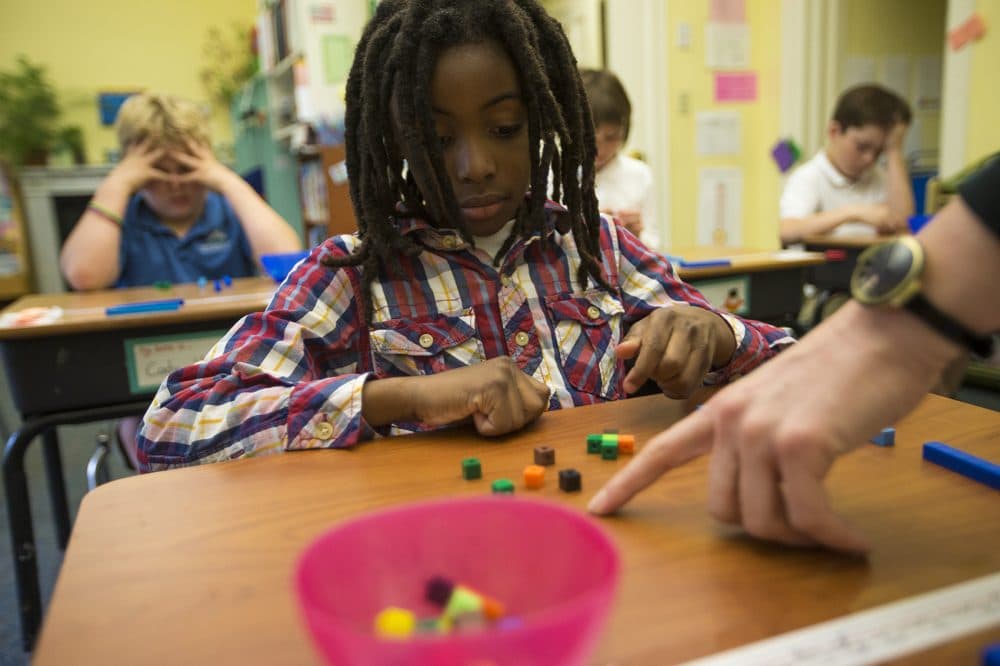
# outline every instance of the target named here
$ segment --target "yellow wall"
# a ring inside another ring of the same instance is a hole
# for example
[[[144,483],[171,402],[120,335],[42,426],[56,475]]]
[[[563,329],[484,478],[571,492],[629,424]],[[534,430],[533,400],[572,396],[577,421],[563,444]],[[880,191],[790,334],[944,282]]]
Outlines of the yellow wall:
[[[987,25],[987,34],[980,40],[965,47],[972,50],[971,65],[969,111],[966,142],[966,162],[971,163],[987,154],[1000,151],[1000,123],[997,118],[1000,111],[1000,88],[997,81],[997,65],[1000,61],[1000,0],[977,0],[976,9]]]
[[[751,56],[750,69],[758,75],[756,102],[714,104],[713,73],[705,64],[705,26],[708,20],[708,2],[670,2],[667,34],[673,39],[682,21],[691,26],[692,45],[683,51],[672,45],[669,53],[668,72],[671,91],[670,126],[670,205],[671,245],[675,247],[696,245],[698,210],[698,172],[701,167],[734,166],[743,170],[743,246],[771,249],[778,246],[778,202],[781,190],[780,173],[770,155],[771,146],[779,139],[781,11],[780,3],[769,0],[749,0],[746,4],[746,19],[750,29]],[[702,157],[696,155],[696,113],[703,110],[738,110],[742,119],[742,151],[738,156]],[[684,112],[679,103],[680,96],[685,94],[689,97],[688,111]]]
[[[846,4],[846,22],[843,41],[844,51],[848,54],[883,55],[942,54],[947,0],[849,0]]]
[[[88,162],[103,163],[106,149],[117,147],[113,130],[100,125],[96,97],[99,90],[157,90],[205,102],[209,100],[199,80],[207,29],[217,26],[228,36],[234,21],[248,27],[253,24],[256,12],[254,0],[170,0],[166,2],[118,0],[47,0],[40,2],[11,0],[0,3],[0,69],[9,70],[18,54],[25,54],[33,61],[47,66],[49,77],[55,86],[63,112],[62,125],[79,124],[84,130]],[[216,109],[212,125],[215,142],[232,141],[227,109]]]

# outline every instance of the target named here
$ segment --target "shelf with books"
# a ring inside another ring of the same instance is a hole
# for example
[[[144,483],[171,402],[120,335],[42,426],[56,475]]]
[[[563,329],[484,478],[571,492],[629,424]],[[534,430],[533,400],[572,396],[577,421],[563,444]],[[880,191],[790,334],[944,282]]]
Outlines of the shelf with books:
[[[329,236],[354,233],[357,227],[351,202],[345,162],[345,150],[343,145],[327,146],[315,146],[315,152],[299,156],[299,184],[306,240],[310,247]]]

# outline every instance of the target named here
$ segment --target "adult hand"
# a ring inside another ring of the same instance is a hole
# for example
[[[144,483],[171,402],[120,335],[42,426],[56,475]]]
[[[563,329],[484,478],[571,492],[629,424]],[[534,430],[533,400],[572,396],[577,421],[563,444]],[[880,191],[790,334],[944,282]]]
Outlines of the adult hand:
[[[729,325],[720,315],[699,307],[680,304],[675,306],[659,308],[631,327],[625,338],[616,348],[616,354],[623,359],[635,359],[635,363],[624,380],[625,392],[634,393],[649,379],[653,379],[667,396],[674,398],[688,397],[696,388],[701,386],[705,376],[712,367],[720,367],[728,363],[736,348],[735,336]]]
[[[543,383],[522,372],[515,362],[507,356],[488,360],[482,363],[419,378],[426,386],[417,387],[409,394],[414,402],[414,417],[418,421],[435,427],[455,423],[471,417],[478,432],[483,435],[497,436],[518,430],[537,418],[546,410],[551,390]]]
[[[131,195],[151,182],[169,180],[170,175],[156,167],[156,163],[166,155],[166,150],[161,147],[156,147],[148,137],[127,147],[122,158],[109,175],[108,180],[117,184]]]
[[[848,552],[865,552],[869,546],[865,538],[832,511],[822,483],[837,457],[863,444],[873,434],[908,412],[929,390],[957,349],[904,312],[872,309],[849,302],[820,328],[745,378],[719,392],[699,410],[650,440],[636,457],[604,486],[588,505],[598,515],[613,512],[668,471],[712,451],[709,473],[709,511],[719,521],[741,525],[753,536],[792,545],[821,545]]]
[[[216,192],[222,192],[230,180],[235,174],[221,163],[217,159],[209,147],[193,141],[187,141],[185,145],[186,150],[174,150],[169,154],[189,172],[177,177],[179,182],[186,183],[193,183],[202,185]]]

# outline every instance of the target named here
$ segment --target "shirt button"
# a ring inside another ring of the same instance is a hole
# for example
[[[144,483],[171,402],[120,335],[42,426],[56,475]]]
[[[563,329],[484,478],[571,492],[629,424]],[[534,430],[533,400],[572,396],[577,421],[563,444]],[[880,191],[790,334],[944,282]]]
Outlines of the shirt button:
[[[595,306],[590,306],[587,310],[587,316],[591,319],[598,319],[601,314],[600,310]]]
[[[426,349],[430,347],[434,344],[434,339],[432,335],[427,333],[424,333],[419,337],[418,341],[421,347]]]
[[[515,336],[515,342],[518,346],[523,347],[527,345],[530,340],[530,337],[528,333],[524,331],[519,331]]]
[[[315,436],[320,439],[327,440],[331,438],[333,434],[334,428],[329,422],[324,421],[317,424],[315,428]]]

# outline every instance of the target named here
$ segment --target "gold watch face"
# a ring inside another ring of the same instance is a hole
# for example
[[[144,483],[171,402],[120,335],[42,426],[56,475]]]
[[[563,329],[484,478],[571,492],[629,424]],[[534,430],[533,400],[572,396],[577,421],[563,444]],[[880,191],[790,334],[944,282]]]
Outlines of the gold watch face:
[[[923,250],[918,241],[912,237],[907,236],[871,247],[861,254],[857,262],[851,281],[851,289],[853,297],[862,303],[871,305],[886,304],[897,306],[904,304],[920,287],[919,279],[923,269]]]

